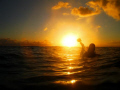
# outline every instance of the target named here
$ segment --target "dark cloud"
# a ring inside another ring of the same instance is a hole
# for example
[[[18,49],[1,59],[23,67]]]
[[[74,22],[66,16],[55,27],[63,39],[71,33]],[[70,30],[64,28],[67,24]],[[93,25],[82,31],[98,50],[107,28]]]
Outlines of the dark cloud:
[[[89,9],[88,7],[84,7],[80,6],[79,8],[73,8],[71,12],[71,14],[82,17],[84,17],[96,15],[100,13],[100,11],[96,10]]]
[[[81,6],[79,8],[74,8],[72,9],[72,12],[71,12],[73,15],[76,15],[81,17],[92,16],[92,15],[97,15],[97,14],[100,14],[101,10],[103,10],[108,15],[117,20],[120,20],[120,0],[92,0],[85,4],[88,5],[90,8],[87,7],[83,7]],[[92,8],[91,10],[90,8]]]
[[[110,16],[117,20],[120,20],[120,0],[94,0],[96,1],[91,1],[87,3],[90,7],[96,8],[100,7],[98,8],[102,8],[105,13]]]
[[[31,41],[27,40],[21,41],[13,40],[9,38],[4,38],[0,39],[0,46],[50,46],[51,44],[48,40],[40,41]]]
[[[4,39],[0,39],[0,46],[13,46],[20,45],[20,43],[19,42],[15,40],[11,40],[10,38],[2,38]]]

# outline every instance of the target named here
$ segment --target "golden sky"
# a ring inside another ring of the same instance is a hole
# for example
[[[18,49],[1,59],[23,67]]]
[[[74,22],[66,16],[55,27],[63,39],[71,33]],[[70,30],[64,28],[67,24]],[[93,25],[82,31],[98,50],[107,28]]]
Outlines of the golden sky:
[[[0,9],[2,13],[0,19],[2,23],[0,27],[0,39],[2,43],[6,41],[8,42],[10,40],[20,42],[27,41],[33,43],[39,42],[39,45],[46,41],[48,41],[44,45],[63,46],[73,46],[80,46],[78,42],[77,43],[77,39],[75,43],[75,39],[80,38],[82,39],[82,42],[86,45],[84,46],[89,46],[90,43],[95,43],[97,47],[98,46],[120,46],[120,34],[119,36],[120,30],[120,1],[118,0],[33,0],[35,1],[29,0],[23,1],[23,2],[19,0],[13,0],[9,1],[2,1],[1,3],[1,7]],[[64,43],[68,41],[68,45]]]

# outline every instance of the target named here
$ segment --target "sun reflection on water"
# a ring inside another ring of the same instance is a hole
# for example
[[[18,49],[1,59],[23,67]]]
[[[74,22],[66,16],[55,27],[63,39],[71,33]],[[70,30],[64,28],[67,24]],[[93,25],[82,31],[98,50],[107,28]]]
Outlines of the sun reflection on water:
[[[69,75],[72,73],[68,72],[66,73]]]
[[[59,59],[63,61],[59,61],[56,65],[56,62],[54,66],[58,68],[56,68],[56,71],[58,71],[57,69],[59,69],[59,72],[57,75],[62,75],[66,77],[61,79],[60,79],[56,81],[54,81],[54,83],[61,84],[75,84],[77,80],[78,82],[79,80],[80,79],[75,77],[77,76],[74,76],[78,74],[76,73],[81,73],[82,72],[81,69],[78,68],[82,68],[80,63],[81,63],[80,59],[77,57],[75,56],[78,54],[75,53],[74,55],[74,52],[72,52],[72,48],[70,48],[71,50],[67,50],[67,51],[62,53],[65,53],[63,55],[63,59]]]
[[[72,61],[74,59],[68,59],[68,61]]]
[[[71,83],[75,83],[77,81],[75,80],[71,80]]]
[[[73,67],[68,67],[69,69],[73,69]]]
[[[76,80],[72,79],[74,80],[64,81],[56,81],[53,83],[57,83],[66,84],[72,84],[76,83],[77,80]]]

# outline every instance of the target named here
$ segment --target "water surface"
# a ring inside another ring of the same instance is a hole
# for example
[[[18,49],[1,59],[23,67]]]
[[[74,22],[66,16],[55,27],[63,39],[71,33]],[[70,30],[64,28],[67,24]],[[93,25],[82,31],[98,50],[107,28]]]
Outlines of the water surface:
[[[81,48],[79,47],[28,47],[0,47],[0,84],[2,89],[17,89],[21,90],[28,89],[32,90],[43,89],[52,89],[67,90],[65,89],[78,90],[83,89],[83,90],[87,89],[91,90],[96,89],[116,89],[119,87],[120,77],[120,48],[116,47],[117,48],[103,47],[96,48],[96,53],[101,55],[94,58],[88,58],[82,59],[80,56],[80,52]]]

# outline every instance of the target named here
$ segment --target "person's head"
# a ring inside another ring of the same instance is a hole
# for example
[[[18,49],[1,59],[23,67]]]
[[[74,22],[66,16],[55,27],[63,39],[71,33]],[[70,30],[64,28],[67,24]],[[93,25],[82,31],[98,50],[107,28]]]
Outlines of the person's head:
[[[92,52],[91,53],[95,51],[95,44],[92,43],[89,45],[88,52]]]

